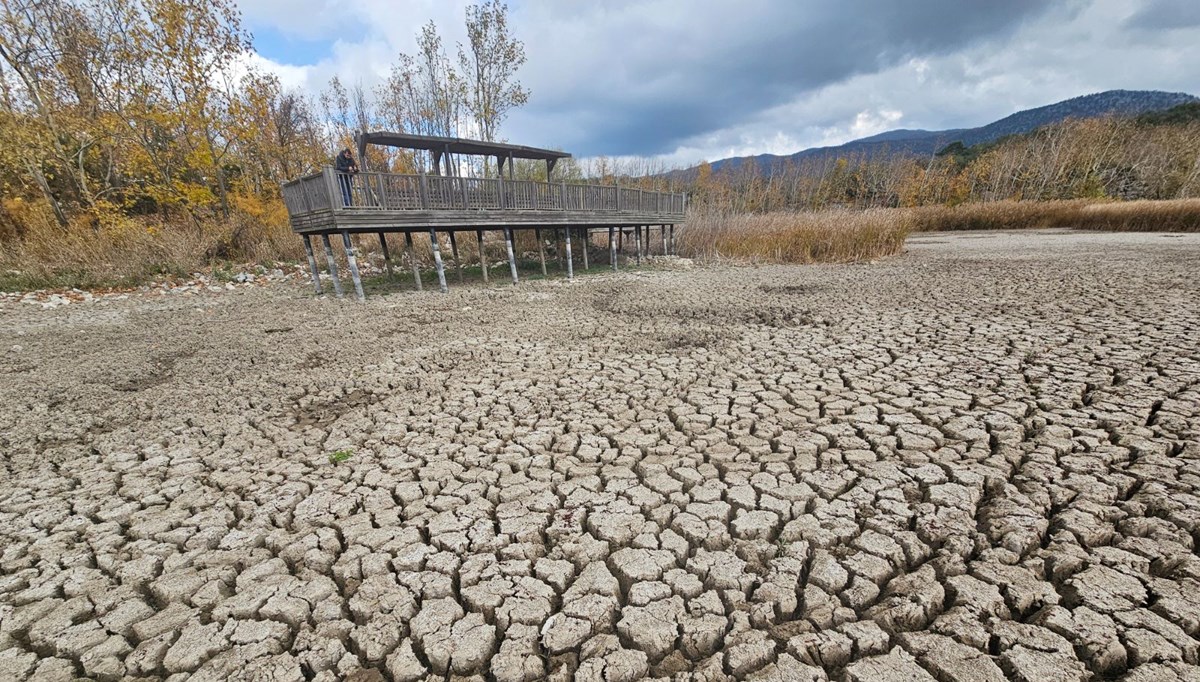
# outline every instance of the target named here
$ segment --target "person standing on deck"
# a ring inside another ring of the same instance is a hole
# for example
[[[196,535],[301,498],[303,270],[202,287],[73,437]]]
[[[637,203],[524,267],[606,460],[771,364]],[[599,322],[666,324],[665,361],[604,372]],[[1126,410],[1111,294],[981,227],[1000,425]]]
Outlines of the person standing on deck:
[[[360,172],[354,158],[349,148],[345,148],[339,154],[336,159],[335,168],[338,174],[338,179],[344,202],[344,206],[349,206],[351,202],[351,182],[350,175]]]

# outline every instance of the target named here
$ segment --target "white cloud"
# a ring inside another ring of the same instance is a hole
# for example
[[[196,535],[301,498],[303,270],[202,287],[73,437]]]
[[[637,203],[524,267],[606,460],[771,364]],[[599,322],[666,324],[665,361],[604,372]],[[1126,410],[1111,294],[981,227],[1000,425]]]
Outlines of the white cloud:
[[[1131,0],[1077,0],[1053,5],[1005,3],[1001,6],[934,0],[901,4],[852,0],[840,4],[755,0],[734,4],[664,0],[579,3],[532,0],[512,4],[510,26],[525,43],[529,60],[520,77],[533,93],[529,106],[513,114],[503,130],[514,141],[610,156],[640,154],[674,164],[762,153],[788,154],[810,146],[828,145],[898,127],[935,129],[981,125],[1019,109],[1112,88],[1200,91],[1200,30],[1194,22],[1168,31],[1145,28],[1169,20],[1180,2],[1161,0],[1151,9]],[[382,79],[399,51],[413,52],[417,30],[431,18],[439,25],[451,54],[461,37],[465,2],[363,0],[339,5],[325,0],[241,0],[247,20],[291,36],[329,41],[329,55],[312,64],[262,61],[287,83],[318,91],[332,75],[370,87]]]

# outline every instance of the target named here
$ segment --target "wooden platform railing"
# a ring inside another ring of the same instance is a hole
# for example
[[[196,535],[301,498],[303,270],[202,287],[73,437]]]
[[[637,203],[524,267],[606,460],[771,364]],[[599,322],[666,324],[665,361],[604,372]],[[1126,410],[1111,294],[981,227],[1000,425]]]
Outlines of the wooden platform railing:
[[[487,178],[470,178],[366,172],[347,175],[326,167],[323,171],[284,184],[282,190],[287,210],[293,216],[324,210],[402,211],[407,210],[507,210],[588,211],[682,215],[685,209],[685,195],[606,185],[587,185]]]

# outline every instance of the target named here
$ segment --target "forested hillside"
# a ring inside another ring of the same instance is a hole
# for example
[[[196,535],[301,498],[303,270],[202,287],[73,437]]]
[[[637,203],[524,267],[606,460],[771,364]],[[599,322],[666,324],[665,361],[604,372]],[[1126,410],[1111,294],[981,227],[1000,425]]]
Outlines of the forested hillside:
[[[1185,103],[1196,102],[1197,98],[1189,94],[1149,91],[1113,90],[1069,99],[1045,106],[1020,111],[983,126],[948,130],[893,130],[849,142],[838,146],[807,149],[788,156],[766,155],[733,158],[710,162],[714,171],[735,170],[746,164],[755,164],[760,172],[772,172],[807,159],[819,159],[843,157],[851,155],[887,156],[900,155],[929,156],[946,146],[957,142],[968,146],[993,141],[1006,136],[1030,132],[1042,126],[1067,120],[1113,116],[1124,117],[1165,110]]]
[[[782,209],[818,209],[838,206],[860,208],[957,204],[1006,200],[1101,199],[1171,199],[1200,197],[1200,103],[1187,103],[1162,112],[1134,117],[1108,117],[1078,120],[1068,119],[1027,133],[969,147],[957,142],[926,158],[898,155],[880,156],[862,152],[836,157],[810,158],[784,164],[767,174],[750,164],[720,173],[703,164],[690,184],[693,204],[755,212]]]

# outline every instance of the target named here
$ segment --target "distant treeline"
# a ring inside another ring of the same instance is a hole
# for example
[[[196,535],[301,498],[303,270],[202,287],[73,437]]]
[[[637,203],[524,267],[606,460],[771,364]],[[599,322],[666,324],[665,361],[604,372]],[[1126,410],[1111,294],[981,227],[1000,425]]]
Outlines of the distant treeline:
[[[1133,118],[1100,118],[1066,121],[1041,128],[1036,131],[970,147],[954,142],[930,158],[883,154],[812,158],[764,172],[751,163],[715,173],[707,163],[687,174],[673,173],[662,184],[682,184],[689,192],[693,206],[730,211],[735,213],[840,208],[910,207],[1015,200],[1110,199],[1118,200],[1200,198],[1200,103],[1191,103]]]

